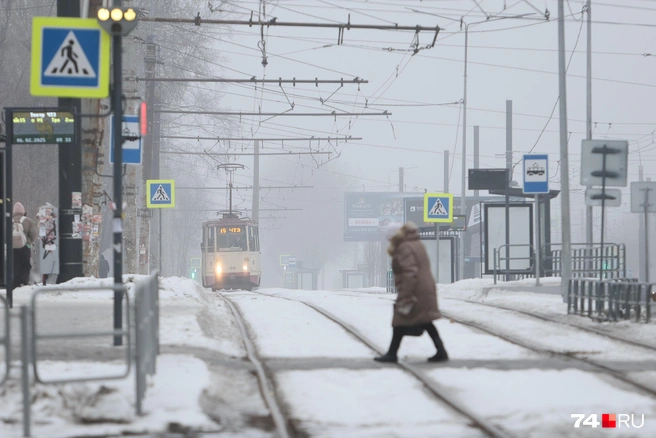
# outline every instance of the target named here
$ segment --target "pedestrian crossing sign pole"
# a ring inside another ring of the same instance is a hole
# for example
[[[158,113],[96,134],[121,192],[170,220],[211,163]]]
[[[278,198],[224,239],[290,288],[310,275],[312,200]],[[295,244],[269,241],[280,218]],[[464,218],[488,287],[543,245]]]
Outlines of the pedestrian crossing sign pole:
[[[147,197],[147,208],[171,208],[175,207],[175,180],[147,180],[147,189],[146,193]]]
[[[453,195],[446,193],[424,193],[424,222],[429,222],[436,223],[435,228],[436,242],[435,251],[435,282],[440,283],[440,238],[439,223],[449,223],[453,222]]]
[[[31,95],[82,98],[105,98],[109,96],[110,41],[111,37],[105,32],[95,19],[51,17],[33,17],[30,88]]]

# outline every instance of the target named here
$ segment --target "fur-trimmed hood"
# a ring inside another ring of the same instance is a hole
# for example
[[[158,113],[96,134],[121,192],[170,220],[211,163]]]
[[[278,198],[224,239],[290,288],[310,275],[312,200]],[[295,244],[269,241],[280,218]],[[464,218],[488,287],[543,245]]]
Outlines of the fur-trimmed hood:
[[[415,240],[419,240],[418,228],[416,224],[410,221],[402,226],[390,239],[390,243],[388,247],[388,255],[393,256],[396,249],[402,242],[407,241]]]

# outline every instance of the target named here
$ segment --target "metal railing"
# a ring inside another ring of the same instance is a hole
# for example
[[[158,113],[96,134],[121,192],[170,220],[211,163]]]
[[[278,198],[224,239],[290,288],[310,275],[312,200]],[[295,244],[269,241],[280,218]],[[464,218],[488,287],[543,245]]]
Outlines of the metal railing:
[[[656,297],[653,290],[653,284],[639,282],[634,279],[621,278],[605,280],[577,278],[570,280],[567,294],[568,314],[576,314],[606,321],[617,321],[621,319],[628,320],[634,318],[636,322],[650,322],[651,316],[651,306]]]
[[[115,336],[126,337],[128,347],[131,343],[130,318],[126,318],[126,328],[121,330],[84,332],[58,333],[37,333],[38,302],[37,298],[41,295],[56,292],[84,292],[97,293],[111,291],[117,292],[123,294],[125,301],[125,305],[129,310],[129,299],[126,285],[119,285],[88,287],[45,286],[36,288],[33,294],[31,302],[31,315],[27,315],[31,322],[31,333],[28,334],[30,340],[34,375],[37,382],[45,384],[66,383],[101,380],[122,379],[129,375],[131,365],[130,348],[126,348],[125,367],[124,371],[118,374],[113,374],[101,376],[46,380],[42,378],[39,372],[38,367],[39,358],[37,346],[39,341],[84,338]]]
[[[395,279],[394,274],[392,270],[388,270],[386,276],[386,292],[389,293],[397,293],[397,291],[395,285]]]
[[[25,438],[30,436],[31,418],[30,364],[33,365],[34,381],[44,384],[82,382],[126,378],[130,373],[133,359],[135,363],[136,397],[136,410],[138,415],[143,415],[143,400],[145,396],[148,376],[156,373],[156,358],[159,353],[159,294],[158,273],[154,272],[144,281],[137,281],[135,285],[134,314],[129,313],[130,305],[127,286],[121,285],[86,287],[49,286],[36,288],[29,304],[20,306],[21,355],[21,384],[23,396],[23,430]],[[125,328],[121,330],[66,333],[38,333],[37,328],[38,303],[37,296],[53,292],[81,292],[91,292],[112,291],[122,293],[125,299],[125,304],[128,309]],[[87,338],[101,336],[118,336],[126,338],[126,370],[118,374],[101,376],[87,376],[63,379],[44,380],[38,370],[39,356],[37,346],[38,341]],[[10,346],[9,325],[7,321],[6,337],[0,339],[5,346],[7,354],[7,375],[0,383],[4,383],[9,373],[9,356]],[[5,300],[0,296],[0,301],[5,307],[5,315],[8,322],[10,315]],[[135,343],[131,342],[132,326],[130,322],[134,315],[134,333]]]
[[[497,277],[501,275],[510,276],[514,279],[519,276],[524,277],[533,277],[535,272],[534,265],[535,255],[533,245],[529,244],[504,244],[493,250],[493,268],[494,284],[497,284]],[[529,261],[529,267],[521,270],[515,269],[505,270],[506,262],[512,263],[512,261],[516,261],[521,260]],[[528,248],[529,255],[524,257],[511,257],[511,252],[513,248]],[[505,257],[501,257],[501,250],[504,249]]]
[[[5,370],[4,374],[0,380],[0,386],[4,384],[7,380],[9,376],[10,365],[11,361],[10,354],[10,344],[11,340],[10,333],[10,317],[8,304],[4,297],[0,296],[0,305],[3,307],[0,310],[2,312],[4,319],[3,330],[4,332],[0,338],[0,343],[4,349],[5,363]]]
[[[604,243],[603,252],[600,245],[596,244],[591,245],[584,243],[573,243],[571,252],[572,256],[572,278],[586,278],[599,277],[599,273],[603,271],[604,278],[622,278],[626,277],[626,249],[624,244]],[[562,249],[558,249],[562,244],[552,244],[542,246],[542,257],[543,275],[556,277],[561,276],[562,262]]]
[[[138,415],[143,415],[142,402],[145,395],[148,375],[154,375],[156,371],[156,359],[159,352],[159,286],[157,272],[147,277],[146,281],[137,283],[135,293],[135,351],[136,409]]]

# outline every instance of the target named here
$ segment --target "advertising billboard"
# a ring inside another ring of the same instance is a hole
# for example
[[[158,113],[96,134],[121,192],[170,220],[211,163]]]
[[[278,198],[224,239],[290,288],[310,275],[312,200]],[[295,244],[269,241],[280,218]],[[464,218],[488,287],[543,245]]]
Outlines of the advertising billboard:
[[[389,224],[396,223],[402,224],[404,220],[404,198],[424,196],[423,194],[398,192],[349,192],[344,195],[345,208],[344,241],[379,241],[385,239],[385,229]]]

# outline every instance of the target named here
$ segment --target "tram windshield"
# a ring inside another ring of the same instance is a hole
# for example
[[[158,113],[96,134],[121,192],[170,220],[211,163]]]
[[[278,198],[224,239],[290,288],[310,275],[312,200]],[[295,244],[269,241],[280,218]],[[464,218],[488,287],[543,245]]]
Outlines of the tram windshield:
[[[217,241],[217,251],[247,251],[246,227],[242,226],[227,226],[225,227],[217,227],[216,231]]]

